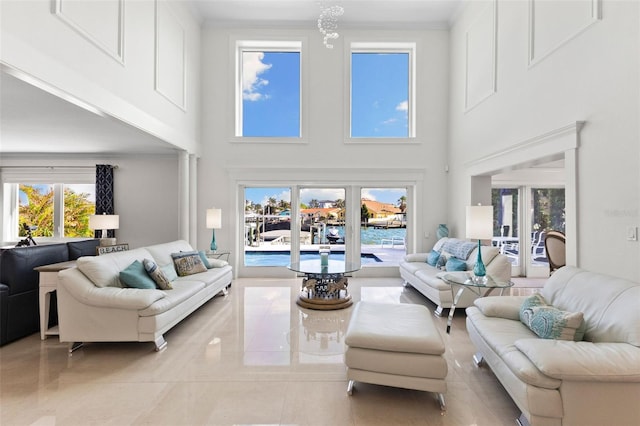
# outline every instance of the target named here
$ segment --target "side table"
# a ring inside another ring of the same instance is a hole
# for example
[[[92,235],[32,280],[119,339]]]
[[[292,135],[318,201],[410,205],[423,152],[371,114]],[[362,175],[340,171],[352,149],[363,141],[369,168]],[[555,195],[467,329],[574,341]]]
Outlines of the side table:
[[[57,290],[58,272],[67,269],[72,268],[76,266],[76,261],[67,261],[48,265],[44,265],[34,268],[39,274],[39,300],[40,328],[41,340],[45,340],[48,335],[59,335],[58,327],[56,326],[49,329],[48,324],[50,308],[50,297],[52,292]]]
[[[449,335],[456,306],[463,292],[467,289],[473,292],[480,297],[488,296],[494,289],[501,289],[500,296],[506,288],[512,287],[514,283],[510,281],[504,282],[494,280],[491,276],[487,275],[487,280],[483,283],[479,283],[473,280],[473,275],[468,272],[449,272],[442,277],[443,281],[450,284],[453,298],[453,303],[450,309],[447,322],[447,327],[446,331]],[[459,286],[458,292],[454,292],[454,286]]]

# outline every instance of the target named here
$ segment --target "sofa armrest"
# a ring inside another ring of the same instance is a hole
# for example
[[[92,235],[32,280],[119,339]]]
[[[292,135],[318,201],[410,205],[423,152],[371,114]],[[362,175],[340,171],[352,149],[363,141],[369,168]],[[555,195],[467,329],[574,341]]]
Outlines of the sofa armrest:
[[[409,254],[405,255],[404,260],[407,262],[426,262],[427,258],[429,254],[427,253],[411,253],[413,254]]]
[[[626,343],[597,343],[581,341],[579,342],[559,340],[537,339],[520,339],[515,342],[515,346],[529,358],[543,374],[556,379],[575,381],[606,382],[640,382],[640,348]]]
[[[165,297],[166,293],[161,290],[108,287],[97,287],[81,272],[75,268],[59,272],[59,285],[64,287],[76,300],[83,304],[98,307],[103,307],[120,309],[137,310],[145,309],[156,301]]]
[[[476,299],[474,303],[482,313],[484,315],[488,317],[496,317],[519,321],[519,315],[522,304],[527,297],[528,296],[502,296],[500,297],[487,297]]]

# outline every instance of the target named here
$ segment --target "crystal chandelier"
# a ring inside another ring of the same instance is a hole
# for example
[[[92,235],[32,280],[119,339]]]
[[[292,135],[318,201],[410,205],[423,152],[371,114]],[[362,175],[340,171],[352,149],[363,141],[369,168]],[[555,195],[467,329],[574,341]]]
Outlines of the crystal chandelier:
[[[337,31],[338,25],[338,17],[343,15],[344,11],[343,7],[338,5],[324,6],[321,3],[321,12],[317,22],[318,28],[324,37],[323,42],[326,47],[330,49],[333,48],[333,44],[329,43],[329,39],[336,39],[340,36]]]

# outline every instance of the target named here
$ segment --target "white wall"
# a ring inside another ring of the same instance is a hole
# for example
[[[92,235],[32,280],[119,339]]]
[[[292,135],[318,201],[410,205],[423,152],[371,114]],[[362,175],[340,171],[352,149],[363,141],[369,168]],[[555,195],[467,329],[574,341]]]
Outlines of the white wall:
[[[68,0],[3,0],[0,4],[0,59],[3,65],[45,82],[57,90],[71,95],[110,115],[190,152],[197,152],[199,148],[199,111],[200,31],[199,25],[180,2],[141,0],[132,1],[106,0],[95,2],[76,2]],[[55,12],[55,5],[60,5],[60,13]]]
[[[216,232],[219,247],[236,248],[233,224],[242,223],[229,173],[241,168],[257,170],[267,179],[281,180],[291,170],[290,176],[299,176],[302,170],[309,169],[304,183],[318,183],[324,177],[330,180],[339,175],[341,179],[356,178],[363,172],[383,178],[387,170],[422,170],[425,184],[418,196],[417,250],[423,250],[432,246],[437,225],[446,222],[446,175],[444,171],[447,135],[448,86],[448,30],[434,30],[394,32],[340,30],[341,36],[332,50],[325,48],[315,25],[303,28],[251,30],[205,27],[202,36],[202,71],[203,115],[202,126],[203,154],[199,162],[199,235],[210,235],[210,231],[204,229],[204,209],[214,206],[223,209],[223,228]],[[231,37],[253,39],[307,39],[307,49],[303,53],[308,61],[308,69],[302,73],[308,80],[309,93],[302,93],[308,101],[308,143],[294,144],[230,143],[234,120],[232,42]],[[418,131],[416,144],[345,145],[344,136],[345,81],[348,77],[344,41],[348,39],[410,41],[417,41],[417,71]],[[208,244],[208,238],[201,238],[199,244],[203,249]],[[424,239],[424,230],[431,234],[430,239]]]
[[[40,166],[53,167],[93,167],[97,164],[109,164],[119,166],[114,172],[114,212],[119,215],[120,227],[115,233],[119,243],[128,243],[132,248],[179,239],[178,154],[174,155],[138,155],[116,156],[57,156],[53,155],[43,156],[3,156],[0,167],[36,167]]]
[[[608,1],[601,2],[602,18],[586,28],[581,27],[587,20],[592,2],[535,2],[543,8],[535,10],[537,26],[533,31],[534,63],[529,66],[529,1],[497,2],[496,21],[491,18],[494,1],[469,2],[451,30],[450,151],[450,216],[455,224],[464,225],[464,208],[472,199],[468,164],[494,154],[507,152],[522,142],[578,121],[586,122],[579,134],[579,146],[577,150],[577,266],[636,280],[640,279],[640,243],[626,240],[627,227],[638,227],[640,220],[640,132],[638,124],[640,115],[640,70],[639,66],[640,14],[638,2]],[[490,49],[478,49],[492,44],[496,41],[496,62],[488,58]],[[471,96],[473,109],[465,109],[465,81]],[[495,64],[495,94],[491,89],[491,73]],[[496,22],[497,35],[492,39],[492,22]],[[532,159],[516,155],[517,162],[525,162]],[[568,14],[553,7],[568,6]],[[558,47],[545,56],[546,48]]]

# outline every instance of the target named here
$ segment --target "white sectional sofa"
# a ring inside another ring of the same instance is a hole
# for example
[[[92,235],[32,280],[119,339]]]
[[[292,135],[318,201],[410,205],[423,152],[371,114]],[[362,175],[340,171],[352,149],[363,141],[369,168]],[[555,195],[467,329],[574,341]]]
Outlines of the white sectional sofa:
[[[412,286],[437,305],[435,314],[441,316],[444,309],[450,308],[453,303],[453,297],[450,285],[444,282],[441,278],[443,270],[425,263],[430,253],[416,253],[406,255],[399,265],[400,274],[406,285]],[[481,252],[482,260],[485,265],[487,274],[500,281],[508,281],[511,276],[511,265],[506,256],[499,254],[499,249],[495,247],[481,246]],[[454,254],[446,252],[447,247],[460,246],[466,241],[445,237],[437,241],[432,249],[450,258]],[[466,269],[470,271],[474,268],[477,257],[477,246],[472,250],[464,250],[462,254],[458,254],[466,263]],[[457,305],[458,308],[465,308],[472,305],[477,296],[473,292],[465,291],[462,295]]]
[[[60,342],[71,342],[71,351],[84,342],[129,341],[154,341],[158,351],[167,346],[163,334],[217,294],[225,291],[232,283],[232,268],[227,265],[191,275],[179,277],[171,282],[172,289],[165,290],[153,289],[124,288],[119,278],[120,272],[136,260],[152,259],[159,267],[173,264],[172,253],[195,251],[186,241],[181,240],[132,250],[93,257],[82,257],[77,260],[77,267],[60,272],[57,292],[59,321]]]
[[[475,306],[467,308],[467,331],[478,352],[474,358],[478,366],[484,359],[522,412],[518,423],[534,426],[553,426],[640,425],[640,284],[622,279],[567,266],[555,271],[540,292],[546,303],[562,311],[583,315],[584,320],[582,341],[560,340],[558,334],[541,338],[520,320],[520,311],[526,297],[518,296],[488,297],[476,300]],[[559,329],[565,330],[568,322],[544,320],[545,329],[557,333]],[[566,338],[577,338],[571,332]]]

